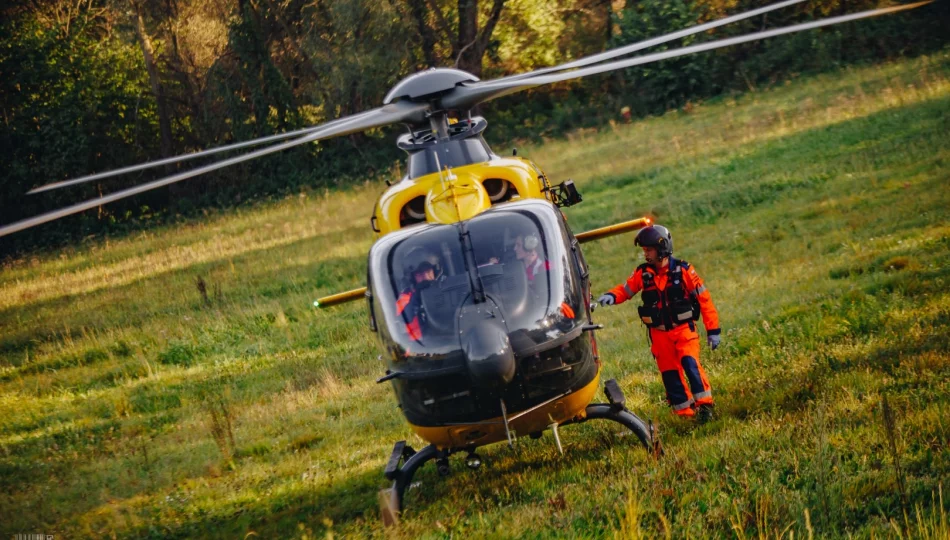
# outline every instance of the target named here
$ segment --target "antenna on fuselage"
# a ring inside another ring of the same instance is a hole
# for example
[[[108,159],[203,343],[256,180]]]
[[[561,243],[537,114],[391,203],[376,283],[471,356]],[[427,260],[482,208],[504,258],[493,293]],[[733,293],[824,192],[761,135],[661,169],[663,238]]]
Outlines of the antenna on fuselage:
[[[445,181],[445,177],[443,176],[443,172],[438,155],[438,151],[434,151],[433,156],[435,160],[436,166],[436,170],[438,171],[440,182],[440,186],[444,192],[446,190]]]

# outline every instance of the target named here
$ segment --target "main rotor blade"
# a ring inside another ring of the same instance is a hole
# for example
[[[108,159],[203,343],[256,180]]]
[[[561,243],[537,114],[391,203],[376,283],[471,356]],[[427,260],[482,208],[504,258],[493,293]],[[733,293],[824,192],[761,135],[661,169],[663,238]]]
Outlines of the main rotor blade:
[[[614,58],[627,55],[637,51],[729,24],[799,3],[806,0],[787,0],[785,1],[688,28],[639,42],[606,51],[570,62],[525,73],[503,77],[485,82],[485,84],[506,81],[520,80],[550,73],[583,67]]]
[[[215,154],[263,144],[275,141],[296,137],[314,132],[366,114],[372,111],[362,113],[323,124],[293,131],[259,138],[187,154],[180,155],[113,170],[72,179],[48,184],[30,190],[26,194],[33,194],[101,179],[189,160]]]
[[[506,95],[531,88],[650,63],[739,44],[802,31],[916,8],[933,2],[933,0],[926,0],[918,3],[873,10],[835,17],[734,37],[699,44],[580,69],[571,72],[540,76],[518,81],[490,81],[468,85],[463,84],[441,100],[441,107],[448,109],[469,109],[478,104]]]
[[[313,128],[312,132],[299,138],[174,175],[48,213],[11,224],[0,228],[0,237],[102,205],[229,166],[307,143],[362,131],[405,121],[416,118],[430,106],[426,104],[415,104],[408,102],[398,102]]]

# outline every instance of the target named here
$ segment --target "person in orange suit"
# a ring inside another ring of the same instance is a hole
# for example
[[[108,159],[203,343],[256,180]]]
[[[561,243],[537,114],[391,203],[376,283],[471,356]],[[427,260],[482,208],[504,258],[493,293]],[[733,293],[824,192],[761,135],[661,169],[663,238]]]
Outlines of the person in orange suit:
[[[404,318],[406,330],[410,339],[421,342],[426,319],[426,315],[423,309],[420,295],[418,291],[427,287],[438,278],[439,268],[437,256],[418,248],[414,248],[407,257],[409,261],[405,272],[409,280],[409,286],[402,291],[396,302],[396,313]]]
[[[646,263],[638,266],[627,280],[601,296],[597,301],[602,305],[620,304],[640,293],[644,304],[637,309],[641,319],[649,329],[652,353],[656,360],[670,405],[677,415],[688,417],[697,416],[702,423],[711,419],[714,405],[712,390],[705,371],[700,362],[700,337],[695,323],[701,315],[706,331],[708,346],[714,350],[719,346],[721,337],[719,317],[710,295],[696,269],[687,262],[672,257],[673,245],[671,233],[664,226],[654,225],[642,229],[636,237],[635,245],[642,247]]]

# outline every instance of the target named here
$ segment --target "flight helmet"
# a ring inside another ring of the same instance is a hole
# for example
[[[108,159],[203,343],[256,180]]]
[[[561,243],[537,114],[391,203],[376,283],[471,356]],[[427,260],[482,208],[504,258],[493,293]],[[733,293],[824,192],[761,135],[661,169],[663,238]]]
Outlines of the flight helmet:
[[[673,242],[671,234],[667,228],[660,225],[651,225],[640,230],[635,239],[635,245],[643,247],[653,247],[657,249],[657,253],[660,258],[671,257],[673,250]]]
[[[431,269],[435,271],[435,276],[437,280],[441,275],[441,270],[440,259],[433,251],[421,246],[417,246],[410,249],[403,259],[403,264],[405,275],[412,283],[413,274],[426,271]]]

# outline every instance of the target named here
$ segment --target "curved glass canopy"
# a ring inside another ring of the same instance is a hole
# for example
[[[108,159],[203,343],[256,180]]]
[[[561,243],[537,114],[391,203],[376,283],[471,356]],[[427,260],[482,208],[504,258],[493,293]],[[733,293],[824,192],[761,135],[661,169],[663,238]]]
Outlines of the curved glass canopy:
[[[480,318],[501,319],[516,356],[532,354],[583,324],[586,316],[578,274],[580,262],[572,251],[560,211],[546,200],[527,200],[499,205],[465,222],[448,225],[420,224],[389,235],[375,244],[369,255],[370,283],[374,315],[380,337],[392,361],[397,362],[409,357],[447,360],[461,355],[460,335]]]

